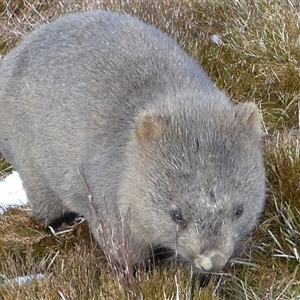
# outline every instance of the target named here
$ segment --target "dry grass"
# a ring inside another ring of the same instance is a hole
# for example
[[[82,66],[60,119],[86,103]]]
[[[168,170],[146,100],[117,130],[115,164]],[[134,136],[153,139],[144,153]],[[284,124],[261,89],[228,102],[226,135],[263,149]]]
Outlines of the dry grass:
[[[141,1],[137,0],[80,0],[50,1],[28,0],[7,0],[0,2],[0,57],[9,51],[22,37],[42,23],[51,21],[66,12],[102,9],[125,11],[155,25],[175,38],[187,52],[198,60],[220,88],[224,89],[236,101],[255,101],[262,109],[265,129],[264,146],[268,179],[268,202],[262,222],[250,238],[250,246],[244,248],[238,259],[220,275],[213,276],[208,286],[199,290],[199,280],[192,280],[189,268],[170,264],[154,269],[150,274],[140,269],[132,286],[124,286],[124,274],[113,273],[104,255],[91,238],[86,223],[74,227],[72,232],[55,237],[29,216],[27,211],[9,210],[0,220],[0,284],[7,278],[31,274],[43,273],[46,278],[27,285],[0,287],[0,299],[131,299],[266,299],[271,300],[300,299],[300,137],[299,133],[300,81],[299,74],[300,48],[299,26],[300,22],[300,5],[298,0],[230,0],[226,1],[194,0]],[[4,160],[0,160],[0,169],[4,172],[10,171],[9,166]],[[218,35],[222,42],[219,46],[211,41],[212,35]]]

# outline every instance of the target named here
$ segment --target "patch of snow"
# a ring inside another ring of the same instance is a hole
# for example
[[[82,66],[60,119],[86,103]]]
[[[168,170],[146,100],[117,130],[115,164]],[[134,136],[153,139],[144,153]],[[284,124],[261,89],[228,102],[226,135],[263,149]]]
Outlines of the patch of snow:
[[[11,175],[8,176],[4,179],[0,181],[0,214],[2,214],[4,209],[8,208],[9,207],[14,207],[23,205],[27,204],[27,197],[24,189],[19,175],[18,172],[14,171]]]
[[[34,280],[40,280],[45,278],[46,277],[42,274],[41,273],[34,275],[22,276],[11,279],[5,279],[3,285],[4,286],[13,286],[14,284],[23,285],[29,283]]]
[[[221,36],[219,36],[215,34],[211,36],[210,39],[212,43],[217,45],[220,46],[224,43],[222,41],[220,37]]]

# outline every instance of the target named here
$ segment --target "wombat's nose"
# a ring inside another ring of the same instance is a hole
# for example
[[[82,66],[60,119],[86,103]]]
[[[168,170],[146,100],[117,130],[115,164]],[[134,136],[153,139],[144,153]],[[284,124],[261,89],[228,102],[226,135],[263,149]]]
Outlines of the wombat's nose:
[[[226,257],[222,254],[218,252],[212,252],[207,255],[203,255],[199,256],[194,260],[195,266],[201,270],[208,272],[218,271],[219,270],[223,267],[224,267],[227,261]]]

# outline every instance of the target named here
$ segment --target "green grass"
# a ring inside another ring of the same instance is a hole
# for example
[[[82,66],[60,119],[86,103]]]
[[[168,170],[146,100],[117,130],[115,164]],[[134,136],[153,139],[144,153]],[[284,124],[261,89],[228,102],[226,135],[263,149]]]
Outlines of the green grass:
[[[299,20],[300,8],[298,0],[227,0],[192,0],[142,1],[136,0],[116,1],[77,0],[55,1],[48,2],[13,0],[0,3],[0,57],[5,55],[21,38],[40,24],[54,19],[62,13],[103,8],[124,11],[155,25],[175,38],[188,53],[200,62],[219,87],[224,90],[236,101],[254,101],[262,108],[265,135],[263,140],[268,182],[268,193],[266,209],[260,224],[241,248],[239,255],[220,275],[213,276],[207,288],[199,289],[198,281],[192,282],[189,268],[171,263],[155,269],[150,274],[140,270],[135,278],[129,275],[113,273],[101,250],[92,239],[86,224],[77,225],[72,232],[56,237],[22,210],[8,210],[0,220],[0,284],[6,278],[37,273],[44,273],[47,278],[22,286],[0,287],[0,299],[128,299],[226,299],[279,299],[300,299],[300,138],[299,130],[300,82],[299,66],[300,56]],[[4,173],[11,172],[11,167],[0,158],[0,169]],[[222,45],[213,44],[210,37],[215,34],[221,38]]]

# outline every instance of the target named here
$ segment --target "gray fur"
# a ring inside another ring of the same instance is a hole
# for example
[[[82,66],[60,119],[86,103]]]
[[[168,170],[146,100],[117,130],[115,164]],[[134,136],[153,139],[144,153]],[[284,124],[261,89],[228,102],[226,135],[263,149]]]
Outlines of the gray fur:
[[[262,211],[265,200],[265,175],[260,140],[261,133],[259,111],[253,103],[233,105],[224,93],[220,92],[199,65],[185,54],[174,41],[155,28],[128,16],[111,12],[98,11],[65,16],[34,31],[6,56],[0,69],[0,151],[20,174],[32,208],[37,218],[47,223],[69,211],[77,212],[87,218],[96,239],[103,244],[98,232],[99,224],[94,208],[101,214],[104,227],[111,226],[114,243],[124,245],[117,233],[129,213],[130,244],[132,248],[130,263],[141,263],[152,246],[162,246],[178,252],[179,256],[203,271],[213,271],[222,268],[228,260],[239,241],[253,229]],[[87,195],[77,171],[80,166],[93,198],[95,207],[87,199]],[[179,209],[184,220],[174,221],[174,213]]]

